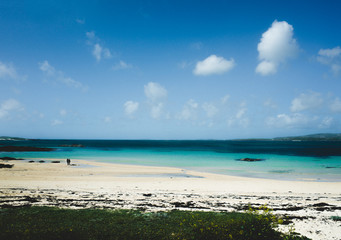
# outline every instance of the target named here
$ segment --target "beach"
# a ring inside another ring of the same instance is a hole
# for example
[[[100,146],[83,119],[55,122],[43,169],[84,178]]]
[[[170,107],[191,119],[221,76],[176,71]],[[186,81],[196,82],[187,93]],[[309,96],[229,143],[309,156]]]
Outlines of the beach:
[[[49,159],[32,159],[36,162],[16,160],[3,163],[8,164],[14,164],[13,168],[2,168],[0,177],[1,207],[9,207],[25,205],[40,206],[53,206],[73,208],[101,208],[124,209],[139,209],[149,211],[165,211],[174,209],[185,210],[220,211],[245,211],[250,206],[256,208],[265,205],[294,224],[295,231],[313,239],[340,239],[341,231],[341,223],[331,219],[341,216],[341,182],[291,181],[240,177],[185,170],[181,168],[145,166],[135,165],[117,164],[80,160],[72,160],[72,165],[68,166],[65,159],[53,159],[60,163],[54,163]],[[290,225],[282,225],[281,230],[286,232]],[[45,163],[38,163],[41,160]]]

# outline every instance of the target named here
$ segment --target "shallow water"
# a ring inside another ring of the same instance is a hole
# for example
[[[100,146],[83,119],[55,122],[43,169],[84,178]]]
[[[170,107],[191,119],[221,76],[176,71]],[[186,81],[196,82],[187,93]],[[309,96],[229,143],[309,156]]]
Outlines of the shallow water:
[[[7,156],[21,158],[81,159],[104,162],[126,164],[132,164],[152,166],[164,166],[175,167],[192,170],[230,175],[263,178],[290,180],[317,181],[341,181],[341,142],[319,142],[265,141],[154,141],[136,140],[132,141],[126,140],[122,141],[118,140],[39,140],[37,141],[1,141],[0,145],[6,146],[27,146],[56,148],[54,152],[0,152],[0,157]],[[264,159],[264,161],[252,162],[236,161],[243,158],[251,158]],[[80,144],[84,147],[71,147],[72,144]]]

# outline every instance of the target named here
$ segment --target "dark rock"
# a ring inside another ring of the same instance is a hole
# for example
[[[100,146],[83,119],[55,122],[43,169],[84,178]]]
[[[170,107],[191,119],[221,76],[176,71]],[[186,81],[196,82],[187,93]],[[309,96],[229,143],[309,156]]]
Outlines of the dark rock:
[[[183,202],[178,202],[170,203],[176,207],[177,207],[193,208],[194,207],[194,203],[191,201],[189,201],[185,203]]]
[[[56,149],[50,148],[43,148],[27,146],[3,146],[1,147],[0,148],[0,152],[44,152],[53,151]]]
[[[23,160],[25,159],[17,158],[10,157],[4,156],[6,157],[0,157],[0,160]]]
[[[60,161],[51,161],[51,163],[60,163]]]
[[[15,165],[11,164],[4,164],[0,163],[0,168],[11,168]]]
[[[151,197],[153,195],[149,193],[147,194],[143,194],[143,196],[147,197]]]
[[[327,203],[321,202],[322,203],[318,203],[311,205],[314,207],[321,207],[332,206],[334,206]]]
[[[282,222],[283,225],[287,225],[294,222],[291,220],[302,220],[300,221],[304,220],[315,219],[315,217],[301,216],[285,215],[284,216],[282,220],[283,220],[283,224]]]
[[[39,163],[45,163],[45,161],[44,160],[40,160]]]
[[[264,161],[265,159],[251,158],[244,158],[240,159],[235,159],[238,161],[253,162],[260,161]]]
[[[34,163],[36,161],[30,160],[29,163]]]
[[[341,207],[340,207],[333,205],[328,204],[323,202],[319,203],[318,203],[311,205],[316,211],[330,211],[341,210]]]

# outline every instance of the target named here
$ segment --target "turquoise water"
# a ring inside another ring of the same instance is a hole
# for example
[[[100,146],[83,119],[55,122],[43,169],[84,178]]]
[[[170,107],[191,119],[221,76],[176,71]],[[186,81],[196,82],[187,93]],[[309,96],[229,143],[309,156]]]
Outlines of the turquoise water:
[[[0,152],[0,156],[8,156],[20,158],[32,158],[81,159],[111,163],[157,166],[167,166],[199,171],[230,175],[263,178],[310,181],[341,181],[341,157],[338,151],[341,147],[341,143],[320,144],[314,143],[279,143],[267,142],[209,141],[116,141],[72,140],[72,143],[81,144],[85,147],[61,147],[65,141],[69,144],[71,140],[57,141],[43,140],[34,142],[11,142],[6,145],[53,147],[56,151],[48,152]],[[265,160],[257,162],[245,162],[235,160],[242,158],[259,158]]]

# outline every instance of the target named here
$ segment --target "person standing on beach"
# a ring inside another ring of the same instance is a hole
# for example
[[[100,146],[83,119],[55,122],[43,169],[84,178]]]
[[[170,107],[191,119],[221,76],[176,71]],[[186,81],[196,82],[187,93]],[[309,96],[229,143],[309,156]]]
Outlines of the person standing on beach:
[[[70,159],[67,159],[67,165],[70,165],[71,161]]]

